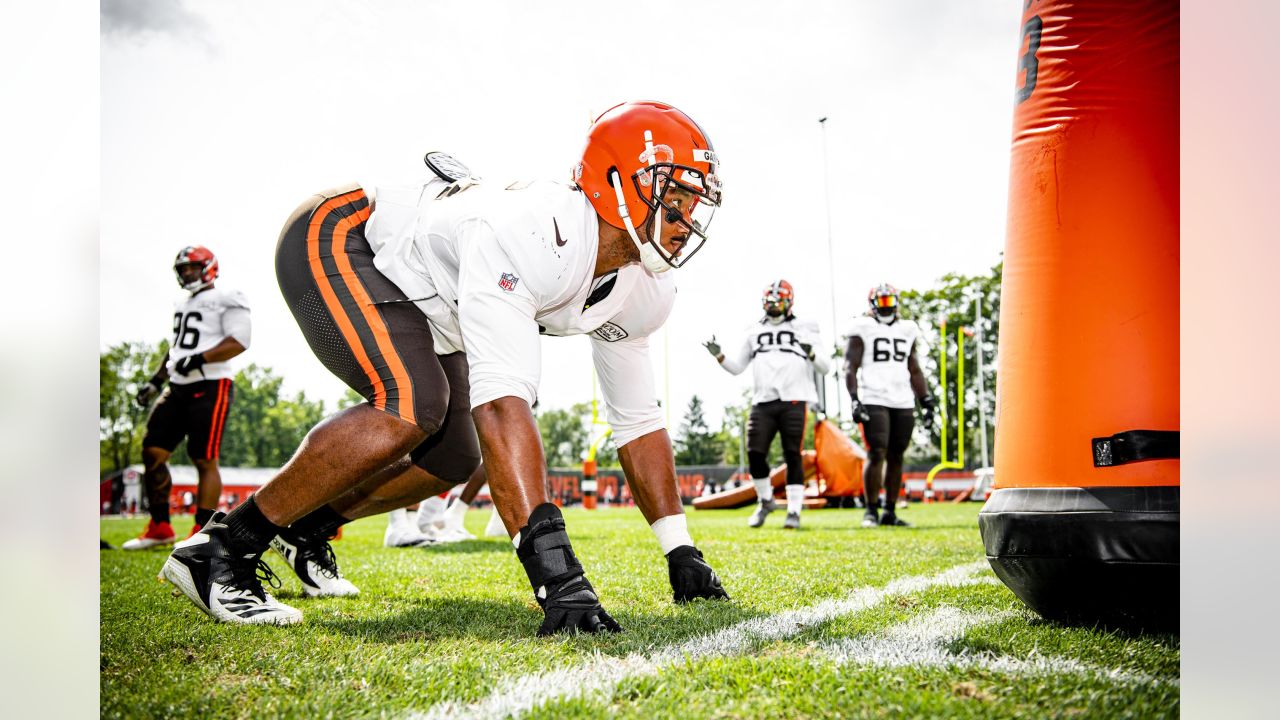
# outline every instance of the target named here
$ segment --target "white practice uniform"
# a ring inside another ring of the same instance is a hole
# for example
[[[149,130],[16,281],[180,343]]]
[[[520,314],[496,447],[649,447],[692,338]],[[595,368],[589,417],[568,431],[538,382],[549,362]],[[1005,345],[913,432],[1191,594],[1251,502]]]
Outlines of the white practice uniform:
[[[376,187],[373,211],[365,230],[378,270],[397,285],[430,319],[437,355],[465,351],[469,364],[471,408],[505,396],[519,397],[532,404],[537,396],[541,369],[540,334],[559,336],[591,334],[594,361],[617,446],[666,426],[656,398],[647,338],[664,324],[674,302],[675,286],[671,273],[652,274],[637,262],[594,280],[599,232],[597,215],[583,193],[570,185],[544,181],[502,187],[464,182],[453,188],[435,179],[419,186]]]
[[[816,403],[818,399],[813,370],[825,375],[830,365],[829,360],[822,351],[824,347],[816,322],[791,318],[775,324],[766,317],[745,330],[743,340],[736,351],[726,352],[722,366],[734,375],[740,374],[750,363],[753,368],[753,405],[776,400]],[[811,367],[806,354],[800,347],[801,342],[810,345],[816,353]]]
[[[845,334],[846,338],[856,336],[862,338],[863,346],[858,386],[859,400],[866,405],[875,405],[899,409],[910,409],[915,407],[915,396],[911,387],[908,361],[914,345],[921,336],[919,328],[914,321],[899,318],[888,324],[884,324],[869,316],[855,318]]]
[[[169,383],[183,385],[204,380],[233,379],[236,372],[229,362],[208,362],[187,376],[178,374],[175,367],[180,359],[208,351],[230,335],[246,348],[250,346],[250,312],[247,300],[243,293],[214,286],[175,302],[173,318],[173,332],[168,361]]]

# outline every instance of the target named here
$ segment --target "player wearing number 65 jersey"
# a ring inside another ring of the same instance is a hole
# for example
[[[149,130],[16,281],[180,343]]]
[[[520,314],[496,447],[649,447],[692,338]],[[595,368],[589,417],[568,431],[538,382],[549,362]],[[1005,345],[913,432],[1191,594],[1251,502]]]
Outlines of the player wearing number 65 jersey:
[[[874,527],[878,525],[903,526],[909,524],[896,517],[895,507],[901,486],[903,457],[909,444],[914,424],[914,406],[918,398],[923,410],[925,424],[931,424],[934,401],[927,393],[927,387],[916,354],[920,331],[915,322],[898,317],[898,292],[892,285],[882,284],[870,290],[868,298],[870,308],[868,314],[855,319],[848,331],[846,384],[852,400],[854,421],[862,423],[868,456],[863,472],[867,504],[862,527]],[[884,515],[879,515],[879,496],[882,480],[885,493]]]
[[[170,474],[167,459],[184,437],[188,440],[187,451],[199,473],[194,534],[213,516],[221,491],[221,480],[217,462],[226,418],[234,396],[233,370],[227,361],[245,351],[252,336],[249,306],[242,292],[213,287],[219,272],[217,258],[203,246],[188,246],[179,251],[173,265],[179,285],[190,294],[174,304],[173,334],[169,351],[157,372],[139,389],[135,400],[145,408],[159,394],[160,398],[149,416],[143,441],[144,483],[152,516],[142,535],[122,545],[128,551],[173,543],[175,538],[169,516]],[[161,392],[167,380],[169,388]]]

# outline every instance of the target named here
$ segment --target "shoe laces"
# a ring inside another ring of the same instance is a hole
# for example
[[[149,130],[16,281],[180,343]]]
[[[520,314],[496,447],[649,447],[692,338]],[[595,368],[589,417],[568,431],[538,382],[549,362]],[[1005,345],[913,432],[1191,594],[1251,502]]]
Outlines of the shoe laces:
[[[338,579],[339,573],[336,556],[329,541],[322,540],[317,542],[306,543],[301,546],[298,551],[299,560],[303,562],[310,561],[316,565],[320,573],[331,579]]]
[[[279,578],[260,555],[254,561],[248,558],[233,560],[229,565],[232,586],[242,593],[249,593],[265,600],[264,581],[274,589],[279,589],[282,584]]]

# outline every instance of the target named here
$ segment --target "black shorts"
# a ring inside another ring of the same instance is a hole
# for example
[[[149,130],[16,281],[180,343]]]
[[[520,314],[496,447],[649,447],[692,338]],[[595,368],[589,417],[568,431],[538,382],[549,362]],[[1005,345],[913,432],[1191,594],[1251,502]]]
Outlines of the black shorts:
[[[222,434],[228,412],[234,398],[234,383],[229,379],[199,381],[188,384],[170,384],[154,407],[148,419],[142,447],[157,447],[171,453],[185,437],[188,441],[187,454],[192,460],[215,460],[219,457]]]
[[[871,419],[862,425],[868,449],[880,449],[895,457],[904,454],[909,445],[914,425],[914,408],[892,408],[876,405],[865,405]]]
[[[791,401],[775,400],[753,405],[749,414],[747,430],[747,447],[749,452],[768,454],[775,434],[781,433],[781,440],[784,453],[800,453],[807,416],[807,404],[802,401]]]
[[[467,467],[472,457],[478,464],[480,453],[470,412],[466,357],[461,352],[437,357],[428,319],[399,288],[374,267],[374,255],[362,231],[372,211],[367,196],[357,184],[315,194],[294,211],[282,229],[276,251],[276,274],[283,296],[314,353],[331,372],[378,409],[418,426],[432,436],[414,456],[420,465],[447,481],[459,473],[463,482],[475,466]]]

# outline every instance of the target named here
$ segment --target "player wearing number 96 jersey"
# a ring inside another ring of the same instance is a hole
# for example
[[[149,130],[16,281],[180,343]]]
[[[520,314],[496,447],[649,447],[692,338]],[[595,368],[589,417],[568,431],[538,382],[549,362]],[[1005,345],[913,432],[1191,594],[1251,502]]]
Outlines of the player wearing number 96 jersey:
[[[862,424],[868,456],[864,469],[864,484],[868,507],[862,523],[864,527],[908,525],[896,516],[895,508],[901,485],[902,463],[914,425],[914,406],[917,398],[924,411],[924,423],[931,424],[933,405],[916,354],[920,331],[913,321],[899,317],[898,292],[892,285],[882,284],[870,290],[868,298],[870,307],[867,314],[855,319],[845,333],[848,338],[846,384],[852,400],[854,420]],[[885,491],[885,513],[879,516],[879,495],[882,483]]]
[[[248,303],[242,293],[213,286],[220,270],[215,255],[203,246],[187,246],[178,253],[173,266],[178,283],[188,294],[174,304],[171,345],[158,371],[137,391],[137,403],[144,407],[160,396],[149,417],[143,442],[144,485],[149,501],[151,519],[141,536],[125,543],[123,549],[134,550],[171,543],[176,539],[169,520],[170,475],[166,461],[183,438],[188,440],[187,451],[199,475],[194,533],[210,519],[216,509],[221,492],[221,480],[217,462],[226,418],[234,396],[233,369],[227,361],[245,351],[251,341],[251,325]],[[160,392],[167,381],[170,388]]]

